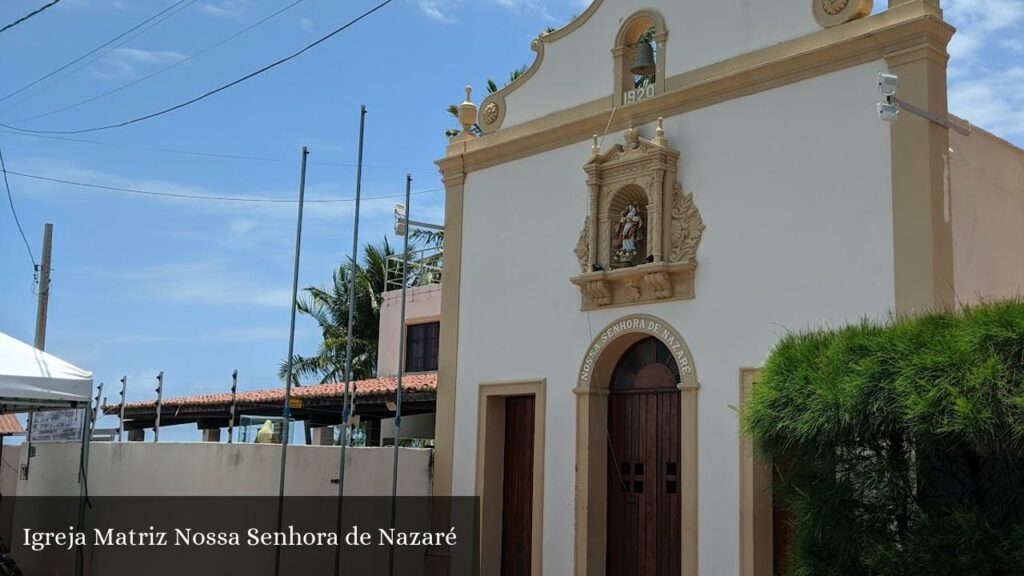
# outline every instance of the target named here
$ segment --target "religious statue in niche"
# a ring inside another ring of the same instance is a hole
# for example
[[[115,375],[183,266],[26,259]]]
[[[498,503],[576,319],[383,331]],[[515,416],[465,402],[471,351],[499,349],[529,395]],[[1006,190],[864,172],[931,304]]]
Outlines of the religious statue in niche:
[[[638,264],[638,255],[644,239],[644,222],[640,207],[635,203],[631,201],[623,212],[615,229],[616,264],[623,266],[634,266]]]
[[[641,137],[640,130],[630,125],[625,134],[625,141],[602,151],[598,135],[594,137],[590,157],[583,167],[587,177],[586,215],[574,251],[580,272],[569,280],[581,290],[581,310],[592,310],[612,306],[635,305],[673,300],[686,300],[695,298],[695,276],[698,265],[697,253],[705,227],[692,195],[684,191],[678,179],[679,152],[668,146],[663,120],[659,119],[652,139]]]

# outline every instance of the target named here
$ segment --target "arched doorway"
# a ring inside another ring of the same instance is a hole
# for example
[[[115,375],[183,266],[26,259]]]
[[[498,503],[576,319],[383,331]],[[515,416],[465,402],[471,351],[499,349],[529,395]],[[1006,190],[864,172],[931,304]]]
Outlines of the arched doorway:
[[[639,341],[626,350],[612,373],[608,402],[607,556],[606,569],[608,574],[680,575],[680,521],[681,515],[679,481],[680,457],[679,369],[667,346],[652,335]]]
[[[698,398],[699,386],[692,356],[684,339],[669,323],[650,314],[633,314],[616,320],[597,333],[582,361],[576,390],[576,489],[574,575],[579,576],[625,574],[656,574],[698,576]],[[654,518],[653,528],[646,530],[643,549],[633,531],[641,520],[647,528],[649,518]],[[613,547],[623,557],[634,561],[623,570],[608,563],[621,561],[611,557]],[[615,506],[626,506],[630,498],[637,500],[635,512],[609,510]],[[658,497],[646,500],[651,489],[665,493],[666,506],[658,505]],[[654,433],[656,450],[649,454],[646,437]],[[634,555],[643,551],[645,566],[641,571]],[[656,413],[653,427],[645,420],[648,409]],[[661,513],[668,527],[665,534],[656,522]],[[626,479],[624,463],[628,464],[629,491],[623,489]],[[620,528],[608,524],[622,518],[625,526]],[[639,411],[644,402],[658,406]],[[655,550],[649,562],[646,550]],[[636,447],[642,438],[643,448]]]

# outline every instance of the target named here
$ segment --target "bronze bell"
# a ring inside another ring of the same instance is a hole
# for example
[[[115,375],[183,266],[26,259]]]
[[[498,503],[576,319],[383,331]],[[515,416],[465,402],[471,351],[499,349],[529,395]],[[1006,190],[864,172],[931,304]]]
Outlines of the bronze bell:
[[[649,76],[655,74],[656,68],[654,49],[651,43],[646,40],[640,40],[636,46],[636,58],[630,70],[635,76]]]

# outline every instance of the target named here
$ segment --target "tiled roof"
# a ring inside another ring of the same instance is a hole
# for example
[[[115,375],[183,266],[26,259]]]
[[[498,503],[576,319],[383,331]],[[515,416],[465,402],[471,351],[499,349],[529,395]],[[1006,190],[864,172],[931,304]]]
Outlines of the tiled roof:
[[[231,393],[215,394],[163,399],[162,409],[179,407],[229,405],[231,401]],[[357,397],[366,397],[395,394],[397,387],[397,378],[391,377],[357,381],[353,381]],[[344,383],[335,383],[309,386],[292,387],[293,398],[306,399],[342,398],[344,393]],[[238,392],[236,400],[237,404],[264,404],[283,403],[285,394],[284,387],[274,389]],[[437,373],[406,374],[403,378],[403,390],[407,392],[435,392],[437,385]],[[126,410],[155,409],[155,400],[138,402],[130,402],[125,405]],[[106,405],[103,410],[108,414],[118,412],[120,405]]]
[[[0,414],[0,435],[12,435],[24,432],[23,428],[15,415],[11,414]]]

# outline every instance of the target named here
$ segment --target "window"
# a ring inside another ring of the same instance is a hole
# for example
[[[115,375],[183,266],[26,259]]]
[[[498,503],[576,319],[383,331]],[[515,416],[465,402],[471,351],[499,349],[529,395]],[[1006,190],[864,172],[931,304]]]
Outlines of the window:
[[[421,372],[436,371],[438,367],[439,329],[439,322],[408,325],[406,336],[406,372]]]

